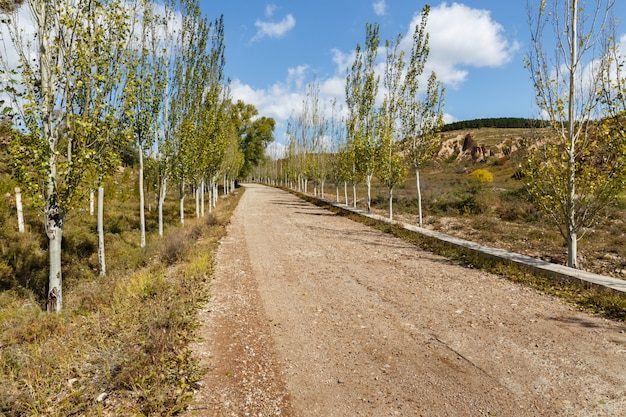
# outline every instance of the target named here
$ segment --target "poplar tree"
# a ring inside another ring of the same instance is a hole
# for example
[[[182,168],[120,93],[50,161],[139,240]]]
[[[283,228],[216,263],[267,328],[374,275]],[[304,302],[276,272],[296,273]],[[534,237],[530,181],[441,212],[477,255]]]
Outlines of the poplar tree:
[[[383,84],[385,91],[385,96],[377,118],[377,163],[376,168],[377,176],[388,189],[389,205],[389,218],[393,220],[393,189],[405,180],[407,173],[400,146],[401,133],[398,124],[403,122],[400,120],[403,104],[403,97],[402,93],[405,63],[404,62],[404,51],[400,50],[401,35],[398,35],[394,40],[385,42],[386,50],[385,72],[383,78]]]
[[[444,89],[433,71],[427,79],[426,91],[420,90],[422,78],[430,50],[428,45],[429,37],[426,28],[430,8],[427,4],[421,11],[421,20],[416,24],[413,35],[412,44],[403,91],[403,103],[401,115],[403,141],[410,161],[415,172],[418,207],[418,226],[423,227],[422,202],[420,176],[420,170],[423,164],[431,159],[440,144],[439,132],[443,126],[443,109]]]
[[[111,114],[106,100],[108,85],[119,73],[115,61],[104,62],[95,55],[108,56],[119,44],[112,42],[111,36],[123,42],[127,18],[118,1],[88,0],[58,1],[27,0],[24,6],[34,26],[34,36],[24,32],[15,8],[1,19],[10,37],[3,40],[5,45],[2,55],[2,90],[11,100],[8,113],[12,113],[15,125],[20,132],[13,135],[10,145],[15,176],[42,209],[49,246],[49,274],[47,310],[53,312],[61,310],[63,306],[61,260],[62,238],[67,215],[87,193],[86,179],[103,174],[99,160],[109,158],[111,154],[110,138],[103,134]],[[15,67],[9,53],[14,50],[20,59]]]
[[[353,151],[354,161],[354,182],[359,175],[364,176],[367,186],[367,211],[371,212],[371,185],[376,163],[375,128],[374,124],[376,115],[375,101],[378,91],[379,78],[375,73],[375,62],[380,41],[380,25],[368,23],[366,27],[365,50],[357,43],[355,58],[352,66],[348,70],[346,82],[346,101],[348,112],[348,116],[346,125],[349,148]]]
[[[531,47],[526,60],[536,92],[536,101],[539,109],[548,120],[552,135],[544,141],[533,144],[529,152],[526,169],[526,185],[536,205],[553,221],[567,244],[568,252],[567,266],[578,268],[577,242],[601,217],[602,211],[617,197],[624,187],[624,161],[626,153],[622,134],[610,129],[605,130],[599,121],[610,115],[616,104],[613,100],[603,100],[598,94],[608,71],[611,39],[609,27],[614,0],[596,0],[591,5],[575,0],[541,0],[534,14],[529,6],[529,23],[531,31]],[[551,37],[544,37],[547,24],[552,26]],[[545,44],[550,41],[554,42],[553,48]]]
[[[153,2],[149,0],[139,0],[139,5],[135,10],[133,21],[134,27],[139,27],[140,31],[137,35],[133,36],[126,72],[125,98],[126,104],[124,123],[127,123],[133,134],[137,148],[139,164],[138,175],[140,226],[140,246],[145,248],[146,242],[144,172],[144,155],[153,145],[157,130],[157,122],[160,112],[164,91],[164,70],[159,47],[159,34],[160,18],[156,15]]]

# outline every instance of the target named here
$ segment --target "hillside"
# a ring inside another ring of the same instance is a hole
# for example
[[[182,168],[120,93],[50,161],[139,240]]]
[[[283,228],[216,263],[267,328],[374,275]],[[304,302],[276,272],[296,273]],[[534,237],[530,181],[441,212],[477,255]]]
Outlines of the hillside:
[[[563,239],[552,222],[535,209],[519,178],[519,169],[525,158],[525,150],[528,145],[547,138],[550,133],[549,128],[511,128],[484,127],[443,131],[442,144],[432,161],[421,170],[424,222],[427,227],[477,242],[514,251],[559,264],[566,264],[567,252]],[[624,214],[626,207],[626,197],[622,196],[617,205],[608,208],[608,215],[592,229],[586,230],[579,243],[579,260],[582,269],[626,279],[626,226]],[[414,224],[418,224],[417,215],[415,176],[411,172],[404,185],[396,190],[397,201],[394,205],[394,217]],[[375,192],[375,206],[383,215],[388,207],[385,189],[378,187]],[[493,177],[493,182],[479,183],[471,178],[471,173],[478,169],[487,170]],[[360,195],[364,197],[365,189],[360,188]]]

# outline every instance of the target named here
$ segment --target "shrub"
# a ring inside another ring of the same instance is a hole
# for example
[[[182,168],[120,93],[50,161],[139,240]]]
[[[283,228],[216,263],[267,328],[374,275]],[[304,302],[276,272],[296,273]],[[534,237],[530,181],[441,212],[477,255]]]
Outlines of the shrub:
[[[182,230],[179,229],[166,235],[162,243],[160,251],[160,259],[167,265],[172,265],[182,258],[188,246],[188,237],[184,234]]]
[[[482,183],[492,182],[493,180],[493,175],[488,170],[484,169],[476,169],[470,174],[472,178],[476,179],[477,180]]]

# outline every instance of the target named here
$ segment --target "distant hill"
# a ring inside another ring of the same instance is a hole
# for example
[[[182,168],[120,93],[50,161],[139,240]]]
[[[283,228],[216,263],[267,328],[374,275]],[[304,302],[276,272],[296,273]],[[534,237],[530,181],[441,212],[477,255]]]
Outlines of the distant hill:
[[[544,127],[546,126],[546,121],[533,119],[517,118],[486,118],[482,119],[477,119],[455,122],[444,125],[442,129],[443,132],[466,129],[489,128],[521,128]]]

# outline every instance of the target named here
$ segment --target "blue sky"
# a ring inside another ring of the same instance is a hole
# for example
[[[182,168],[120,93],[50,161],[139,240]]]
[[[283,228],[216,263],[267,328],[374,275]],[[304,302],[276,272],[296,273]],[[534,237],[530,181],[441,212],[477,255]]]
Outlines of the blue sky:
[[[226,1],[200,0],[203,11],[210,20],[224,14],[226,37],[226,75],[231,78],[233,97],[256,106],[261,115],[275,118],[277,122],[276,140],[282,142],[286,122],[302,102],[304,86],[314,78],[320,83],[322,99],[337,98],[340,103],[345,101],[344,84],[347,66],[351,65],[356,44],[364,44],[366,22],[378,22],[381,26],[381,40],[389,39],[399,33],[409,39],[425,2],[404,0],[322,0],[310,1],[276,0],[270,1],[230,0]],[[493,117],[537,117],[533,89],[522,60],[529,46],[526,0],[464,0],[456,2],[432,2],[427,28],[430,34],[430,64],[446,88],[445,107],[446,121]],[[626,1],[618,0],[614,15],[621,20],[626,18]],[[533,5],[539,0],[530,0]]]

